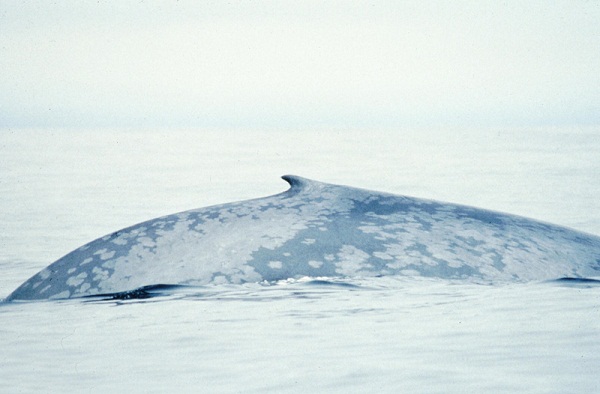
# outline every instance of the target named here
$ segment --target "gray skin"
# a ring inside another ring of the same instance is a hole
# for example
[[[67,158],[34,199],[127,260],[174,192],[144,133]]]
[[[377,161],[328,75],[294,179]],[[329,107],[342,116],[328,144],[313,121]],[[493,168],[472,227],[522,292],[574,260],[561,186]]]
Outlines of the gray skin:
[[[565,277],[588,278],[600,275],[600,238],[565,228],[520,217],[481,209],[318,182],[295,176],[283,176],[292,187],[283,193],[268,197],[192,210],[158,218],[129,227],[93,241],[71,252],[35,275],[10,294],[6,300],[60,299],[125,292],[156,284],[198,285],[271,281],[302,277],[358,277],[392,275],[420,276],[492,282],[545,280]]]

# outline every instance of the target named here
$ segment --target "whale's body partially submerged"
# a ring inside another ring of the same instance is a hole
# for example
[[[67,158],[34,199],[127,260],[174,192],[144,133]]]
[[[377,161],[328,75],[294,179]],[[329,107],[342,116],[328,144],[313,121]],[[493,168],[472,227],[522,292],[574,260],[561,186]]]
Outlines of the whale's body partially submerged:
[[[292,187],[283,193],[268,197],[192,210],[155,219],[132,226],[91,242],[66,255],[28,280],[12,293],[6,300],[56,299],[125,292],[153,284],[181,284],[196,285],[272,281],[303,276],[323,277],[413,275],[459,279],[468,278],[479,280],[518,281],[541,280],[565,277],[591,277],[600,275],[600,238],[568,229],[520,217],[480,209],[317,182],[294,176],[284,176]]]

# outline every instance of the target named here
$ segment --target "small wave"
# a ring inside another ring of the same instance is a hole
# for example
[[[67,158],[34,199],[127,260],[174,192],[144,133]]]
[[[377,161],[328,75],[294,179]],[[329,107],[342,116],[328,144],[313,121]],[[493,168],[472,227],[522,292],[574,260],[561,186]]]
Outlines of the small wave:
[[[562,277],[564,278],[559,278],[551,281],[551,282],[566,286],[581,287],[591,287],[600,286],[600,279],[589,278],[569,277]]]
[[[169,301],[178,299],[197,300],[220,300],[265,301],[284,298],[319,298],[331,293],[343,291],[372,291],[404,288],[426,283],[445,286],[457,284],[453,281],[443,280],[436,278],[379,277],[357,278],[301,277],[269,282],[196,286],[190,285],[162,284],[147,285],[127,291],[92,295],[83,297],[85,302],[113,302],[119,304],[125,303]],[[563,277],[546,282],[571,287],[581,287],[586,288],[600,286],[600,278]],[[471,283],[476,286],[484,283]],[[428,291],[435,291],[428,287]]]
[[[261,283],[268,286],[273,285],[299,285],[306,286],[329,287],[357,288],[361,288],[362,286],[351,283],[350,282],[351,279],[345,278],[323,277],[313,277],[305,276],[298,278],[288,278],[283,280],[279,280],[274,282],[263,282]]]
[[[310,277],[291,278],[274,282],[248,283],[236,285],[231,284],[199,286],[164,284],[147,285],[127,291],[97,294],[83,297],[86,302],[113,302],[120,303],[141,302],[177,299],[182,298],[188,299],[209,300],[219,299],[226,300],[238,299],[242,300],[255,301],[285,297],[303,297],[320,294],[324,291],[349,290],[355,290],[365,288],[360,284],[354,284],[346,280],[332,278]],[[281,294],[282,290],[286,294]]]
[[[189,287],[184,285],[157,284],[153,285],[149,285],[128,291],[113,293],[108,293],[98,294],[82,297],[95,301],[105,301],[128,300],[140,300],[163,296],[168,296],[180,291]]]
[[[309,281],[304,284],[308,286],[329,287],[335,287],[346,288],[357,289],[361,288],[361,286],[354,284],[346,282],[340,281],[335,281],[319,279]]]

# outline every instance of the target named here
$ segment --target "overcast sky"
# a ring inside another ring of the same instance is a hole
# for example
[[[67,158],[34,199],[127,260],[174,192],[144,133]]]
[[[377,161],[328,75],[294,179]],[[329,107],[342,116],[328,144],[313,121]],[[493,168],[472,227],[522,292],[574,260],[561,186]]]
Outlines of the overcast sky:
[[[276,1],[272,2],[134,1],[4,1],[0,2],[0,127],[255,127],[259,128],[314,127],[381,127],[449,125],[531,126],[600,124],[600,1],[496,1],[370,2]]]

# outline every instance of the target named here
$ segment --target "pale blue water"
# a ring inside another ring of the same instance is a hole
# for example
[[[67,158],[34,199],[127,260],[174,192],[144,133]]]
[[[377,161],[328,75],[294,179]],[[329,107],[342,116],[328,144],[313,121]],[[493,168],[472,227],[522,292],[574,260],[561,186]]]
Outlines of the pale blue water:
[[[181,289],[150,300],[98,302],[74,301],[0,304],[0,392],[166,392],[479,392],[599,392],[597,374],[600,358],[600,287],[591,284],[537,283],[494,286],[418,278],[357,278],[332,282],[296,281],[274,285],[215,286],[187,291]],[[379,131],[342,130],[265,132],[257,131],[163,131],[1,130],[0,140],[0,299],[33,274],[69,251],[101,235],[156,216],[213,204],[275,194],[288,187],[278,176],[291,173],[333,183],[454,202],[519,214],[600,235],[600,181],[600,128],[568,129]]]

